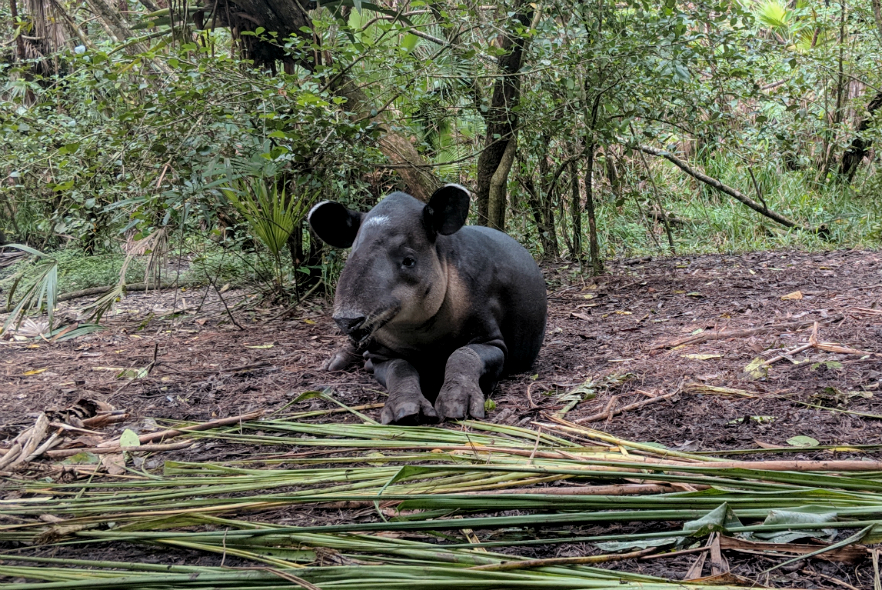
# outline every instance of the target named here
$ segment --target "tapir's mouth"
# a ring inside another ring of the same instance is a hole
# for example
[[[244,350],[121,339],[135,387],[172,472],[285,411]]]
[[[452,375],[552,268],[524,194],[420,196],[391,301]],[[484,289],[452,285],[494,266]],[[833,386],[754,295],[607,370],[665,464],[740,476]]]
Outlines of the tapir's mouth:
[[[358,326],[348,334],[353,343],[358,346],[363,345],[379,330],[395,317],[400,312],[400,304],[396,304],[374,312],[370,315]]]

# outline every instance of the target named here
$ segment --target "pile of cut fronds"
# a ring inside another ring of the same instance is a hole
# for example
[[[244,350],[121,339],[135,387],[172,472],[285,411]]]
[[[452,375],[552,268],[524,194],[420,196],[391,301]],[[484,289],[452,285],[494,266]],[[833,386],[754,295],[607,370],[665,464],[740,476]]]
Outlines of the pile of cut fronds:
[[[253,446],[291,446],[291,451],[254,454],[247,460],[212,463],[166,462],[162,474],[132,472],[123,479],[80,483],[6,482],[16,497],[1,502],[0,543],[22,546],[15,554],[0,555],[0,575],[39,580],[43,583],[5,584],[4,589],[77,587],[152,588],[184,587],[429,588],[682,588],[663,579],[593,568],[587,565],[689,547],[712,535],[736,536],[755,542],[789,543],[804,538],[827,538],[815,554],[882,540],[882,461],[731,461],[712,456],[679,452],[624,440],[556,418],[534,430],[476,422],[461,422],[461,430],[364,424],[313,424],[287,419],[263,420],[221,430],[189,433],[194,437]],[[173,566],[42,558],[25,549],[47,544],[92,547],[109,541],[215,553],[250,568]],[[517,547],[569,544],[595,543],[599,555],[531,560],[517,555]],[[571,528],[580,524],[656,522],[653,532],[577,536]],[[296,526],[276,522],[282,508],[290,519],[292,505],[304,505]],[[341,509],[357,515],[344,524],[322,524],[323,514],[336,519]],[[844,540],[829,545],[841,530],[852,531]],[[490,550],[506,546],[506,555]]]

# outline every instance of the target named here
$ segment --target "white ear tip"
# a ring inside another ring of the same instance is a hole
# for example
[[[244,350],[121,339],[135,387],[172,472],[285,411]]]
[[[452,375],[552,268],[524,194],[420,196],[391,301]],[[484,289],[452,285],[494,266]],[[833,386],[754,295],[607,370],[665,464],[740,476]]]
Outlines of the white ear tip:
[[[318,203],[311,208],[307,215],[307,221],[311,221],[311,217],[317,209],[330,202],[329,200],[325,200]]]
[[[444,188],[452,187],[460,190],[464,192],[471,198],[471,195],[470,191],[461,185],[456,183],[449,183],[445,185],[444,184]]]

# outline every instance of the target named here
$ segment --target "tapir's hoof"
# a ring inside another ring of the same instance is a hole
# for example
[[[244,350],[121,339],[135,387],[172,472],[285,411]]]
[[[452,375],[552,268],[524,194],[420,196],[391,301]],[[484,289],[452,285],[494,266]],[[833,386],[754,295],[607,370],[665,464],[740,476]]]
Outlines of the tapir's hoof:
[[[347,346],[334,352],[330,359],[322,366],[323,370],[330,371],[343,371],[362,361],[362,355],[358,353],[353,346]]]
[[[439,420],[452,419],[463,419],[469,416],[478,419],[485,418],[484,401],[484,396],[478,384],[462,376],[456,376],[445,381],[436,400],[435,409]]]
[[[390,398],[384,407],[381,414],[381,420],[382,424],[414,425],[427,422],[437,422],[437,414],[431,403],[422,396],[409,396],[407,397]]]

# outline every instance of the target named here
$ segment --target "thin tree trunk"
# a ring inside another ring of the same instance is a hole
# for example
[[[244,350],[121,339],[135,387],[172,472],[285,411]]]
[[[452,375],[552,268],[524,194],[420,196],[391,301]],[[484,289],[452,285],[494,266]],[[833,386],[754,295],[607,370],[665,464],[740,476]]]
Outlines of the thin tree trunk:
[[[516,75],[520,70],[528,42],[527,38],[506,32],[503,36],[501,47],[504,53],[498,60],[500,77],[495,81],[490,107],[485,117],[486,123],[486,130],[483,150],[478,158],[476,196],[478,211],[478,224],[490,225],[489,212],[490,188],[494,176],[502,161],[508,145],[513,138],[518,121],[516,110],[519,101],[520,89],[520,78]],[[534,11],[533,5],[525,0],[516,0],[512,9],[515,14],[514,18],[525,28],[530,26]]]
[[[16,0],[10,0],[11,30],[17,30],[18,22],[18,13]],[[20,34],[16,34],[15,38],[17,51],[17,59],[22,61],[25,57],[25,53],[24,40]]]
[[[846,83],[844,69],[844,56],[846,29],[846,5],[844,0],[840,4],[840,21],[839,42],[838,65],[835,108],[832,121],[832,134],[836,134],[836,129],[841,122],[842,116],[842,105],[844,92],[844,88]],[[833,158],[832,155],[834,142],[832,138],[824,155],[824,163],[821,175],[822,181],[827,178]]]
[[[504,232],[505,224],[506,202],[508,176],[512,167],[517,150],[518,137],[516,130],[508,143],[498,166],[491,179],[488,198],[488,226]]]
[[[545,235],[549,247],[545,256],[554,259],[560,258],[560,250],[556,230],[554,211],[554,188],[556,184],[550,176],[550,168],[547,150],[539,159],[539,165],[540,191],[538,197],[543,223],[542,230]],[[546,150],[550,147],[551,135],[545,134],[542,143]]]
[[[882,43],[882,1],[878,0],[871,0],[875,23],[880,40],[880,43]]]
[[[593,194],[593,175],[595,156],[595,146],[592,142],[589,146],[587,157],[587,161],[585,181],[586,191],[586,210],[588,218],[589,230],[589,242],[590,262],[593,274],[598,275],[603,273],[603,263],[600,254]]]
[[[532,212],[537,229],[538,235],[544,258],[549,259],[553,259],[559,257],[552,217],[552,225],[549,231],[546,214],[544,207],[532,178],[528,177],[518,179],[528,193],[528,203]]]
[[[571,184],[571,195],[570,212],[572,223],[572,245],[573,249],[571,253],[574,259],[581,261],[583,255],[582,248],[582,234],[581,217],[582,211],[578,172],[578,167],[575,161],[571,161],[569,166],[570,170]]]

